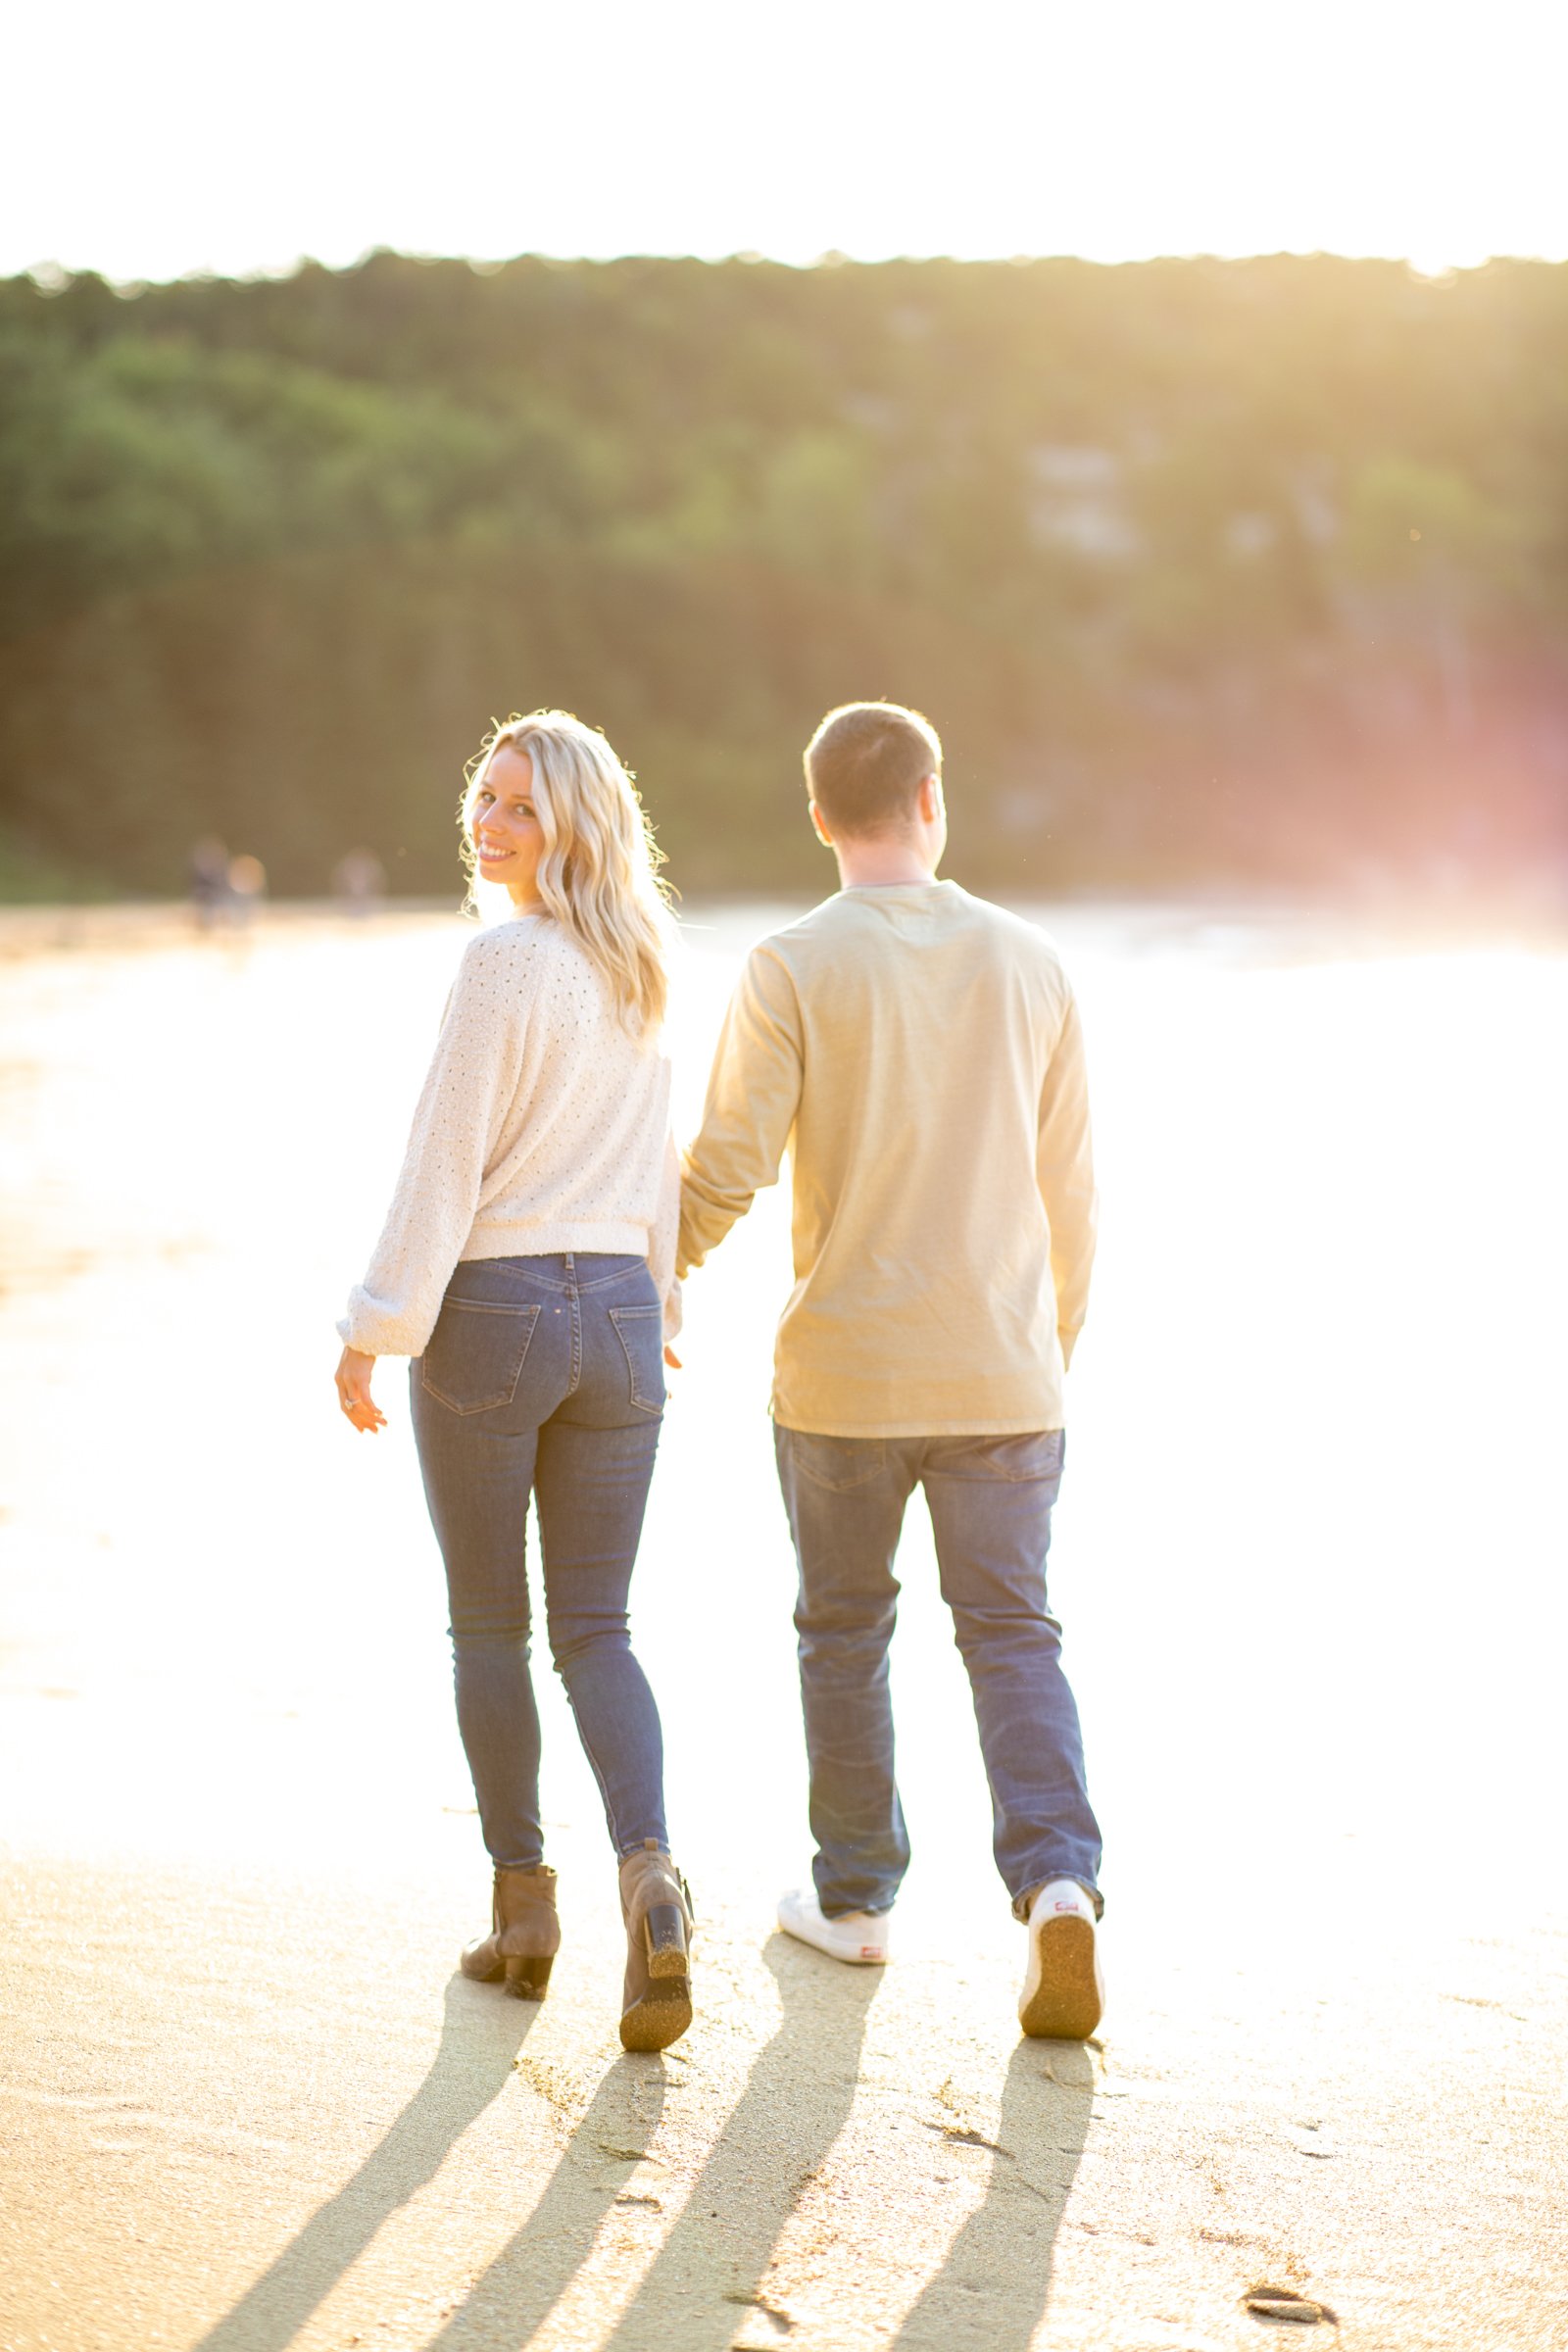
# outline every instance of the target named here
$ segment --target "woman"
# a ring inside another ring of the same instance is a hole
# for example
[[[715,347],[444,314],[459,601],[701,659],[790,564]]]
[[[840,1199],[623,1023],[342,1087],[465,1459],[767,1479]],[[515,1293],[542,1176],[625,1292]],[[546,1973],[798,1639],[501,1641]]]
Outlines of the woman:
[[[555,1873],[543,1862],[538,1794],[539,1726],[529,1675],[524,1526],[530,1493],[538,1511],[549,1642],[603,1794],[629,1942],[620,2038],[628,2049],[662,2049],[690,2025],[689,1897],[669,1855],[663,1813],[662,1734],[656,1704],[627,1638],[627,1598],[664,1404],[663,1341],[679,1324],[673,1259],[679,1185],[669,1123],[669,1067],[659,1039],[666,999],[665,929],[651,836],[630,778],[603,737],[568,714],[544,710],[497,728],[474,763],[463,804],[464,855],[477,885],[502,885],[511,915],[468,942],[454,985],[383,1235],[339,1330],[346,1343],[336,1377],[342,1413],[362,1432],[385,1426],[369,1391],[376,1356],[409,1355],[414,1425],[428,1504],[448,1575],[459,1724],[495,1870],[492,1932],[463,1953],[466,1974],[540,1998],[559,1943]]]

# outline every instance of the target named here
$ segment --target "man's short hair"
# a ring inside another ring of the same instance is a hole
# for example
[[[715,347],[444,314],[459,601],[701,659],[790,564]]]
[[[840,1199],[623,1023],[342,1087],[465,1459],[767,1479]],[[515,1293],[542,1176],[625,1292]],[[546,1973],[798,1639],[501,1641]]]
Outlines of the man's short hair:
[[[920,712],[889,702],[865,702],[840,707],[823,717],[804,755],[807,786],[831,830],[850,838],[874,836],[902,830],[912,814],[919,785],[927,775],[941,774],[942,749],[936,730]]]

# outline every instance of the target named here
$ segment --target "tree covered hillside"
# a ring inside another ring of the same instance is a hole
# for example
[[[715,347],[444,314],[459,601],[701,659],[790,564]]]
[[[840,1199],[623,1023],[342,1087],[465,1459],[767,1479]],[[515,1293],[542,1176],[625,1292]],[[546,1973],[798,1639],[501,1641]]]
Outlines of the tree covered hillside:
[[[113,887],[177,889],[191,839],[214,828],[265,858],[277,890],[318,893],[344,848],[368,843],[410,891],[448,887],[460,767],[492,714],[556,702],[603,725],[638,771],[681,885],[771,888],[821,876],[800,808],[799,747],[827,703],[884,693],[927,709],[947,738],[956,870],[1019,888],[1501,873],[1568,858],[1568,269],[1510,262],[1431,283],[1393,264],[1284,258],[1243,262],[818,265],[516,262],[497,270],[379,254],[353,270],[115,291],[96,278],[0,283],[0,818],[14,847],[47,859],[90,776],[92,856]]]

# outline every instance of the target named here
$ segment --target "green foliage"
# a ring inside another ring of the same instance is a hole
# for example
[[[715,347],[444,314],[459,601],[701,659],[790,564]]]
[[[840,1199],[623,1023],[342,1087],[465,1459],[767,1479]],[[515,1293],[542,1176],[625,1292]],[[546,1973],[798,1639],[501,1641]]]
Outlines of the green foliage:
[[[46,845],[83,766],[96,777],[95,852],[122,888],[178,889],[191,840],[214,828],[264,857],[278,889],[316,891],[351,842],[377,847],[399,887],[439,891],[452,881],[451,809],[462,762],[494,712],[557,701],[601,723],[637,768],[684,887],[798,887],[823,874],[801,815],[798,749],[827,703],[868,693],[918,702],[943,728],[963,872],[1022,886],[1339,876],[1361,867],[1567,857],[1568,694],[1559,648],[1568,571],[1568,449],[1559,397],[1568,356],[1568,270],[1505,263],[1432,284],[1395,265],[1296,258],[1104,269],[1070,261],[790,269],[758,263],[516,261],[496,271],[377,254],[356,270],[150,287],[127,299],[88,274],[47,293],[25,278],[0,283],[0,802],[21,838]]]
[[[36,904],[110,900],[118,894],[104,875],[78,861],[47,849],[0,823],[0,905]]]
[[[1454,584],[1462,583],[1466,598],[1481,611],[1526,611],[1530,600],[1532,520],[1457,470],[1396,456],[1373,460],[1355,473],[1348,489],[1344,558],[1348,572],[1408,597],[1419,596],[1421,579],[1436,568]]]

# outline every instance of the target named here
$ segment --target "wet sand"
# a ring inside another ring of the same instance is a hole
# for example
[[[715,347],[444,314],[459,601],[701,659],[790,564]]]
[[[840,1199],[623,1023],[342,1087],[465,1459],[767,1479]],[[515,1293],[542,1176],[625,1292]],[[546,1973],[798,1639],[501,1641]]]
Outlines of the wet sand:
[[[487,1875],[451,1715],[444,1612],[397,1364],[377,1375],[390,1432],[356,1440],[332,1410],[333,1318],[373,1236],[461,932],[450,916],[273,910],[247,939],[205,943],[158,910],[0,916],[1,1772],[4,1777],[0,2341],[12,2352],[496,2348],[1216,2352],[1278,2333],[1396,2352],[1568,2343],[1568,1866],[1562,1835],[1568,1134],[1561,1078],[1568,956],[1538,944],[1375,943],[1314,921],[1082,908],[1052,916],[1078,978],[1093,1060],[1104,1200],[1103,1259],[1070,1395],[1069,1464],[1052,1567],[1107,1838],[1105,1948],[1113,1998],[1098,2047],[1022,2043],[1011,2011],[1021,1943],[996,1881],[967,1696],[912,1511],[895,1670],[914,1861],[890,1971],[843,1971],[772,1932],[771,1901],[807,1865],[786,1537],[773,1489],[764,1394],[788,1235],[774,1195],[698,1278],[635,1597],[639,1642],[666,1714],[672,1827],[703,1919],[697,2028],[662,2060],[619,2053],[613,1876],[595,1792],[554,1678],[541,1666],[548,1819],[567,1938],[548,2001],[532,2009],[454,1975],[457,1946],[484,1923]],[[679,1025],[688,1121],[735,959],[768,909],[694,912]],[[1251,2316],[1242,2298],[1262,2281],[1295,2286],[1338,2315],[1311,2328]]]

